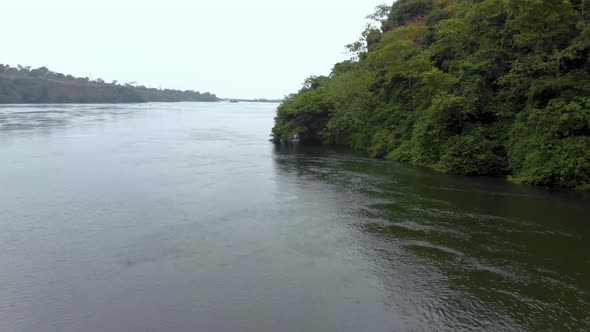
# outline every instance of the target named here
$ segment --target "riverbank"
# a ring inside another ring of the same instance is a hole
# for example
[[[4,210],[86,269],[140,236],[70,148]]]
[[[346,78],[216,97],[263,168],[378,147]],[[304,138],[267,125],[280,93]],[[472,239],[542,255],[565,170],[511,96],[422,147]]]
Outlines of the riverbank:
[[[308,77],[299,91],[287,97],[278,110],[272,134],[276,141],[288,141],[297,136],[301,142],[310,141],[346,145],[374,156],[430,167],[449,174],[472,175],[507,175],[511,182],[583,190],[590,190],[590,102],[589,69],[587,58],[588,13],[577,3],[569,1],[554,2],[551,6],[540,3],[524,6],[493,0],[448,3],[417,0],[398,0],[391,6],[379,6],[358,42],[348,45],[351,59],[335,64],[329,75]]]

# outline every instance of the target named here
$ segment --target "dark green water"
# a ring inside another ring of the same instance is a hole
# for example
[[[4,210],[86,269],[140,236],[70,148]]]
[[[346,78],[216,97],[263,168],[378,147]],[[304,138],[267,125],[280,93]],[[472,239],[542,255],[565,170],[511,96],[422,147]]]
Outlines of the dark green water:
[[[276,105],[179,103],[145,105],[0,106],[0,302],[0,331],[426,331],[590,330],[590,198],[587,194],[556,192],[505,183],[499,179],[456,177],[402,164],[365,158],[346,151],[317,147],[275,146],[267,141]]]

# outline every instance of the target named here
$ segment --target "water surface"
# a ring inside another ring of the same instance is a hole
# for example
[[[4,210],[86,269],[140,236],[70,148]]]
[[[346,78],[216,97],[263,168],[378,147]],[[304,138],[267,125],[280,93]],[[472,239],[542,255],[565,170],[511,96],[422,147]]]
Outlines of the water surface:
[[[0,331],[326,331],[471,330],[499,331],[514,330],[590,330],[590,198],[584,194],[552,192],[527,186],[511,185],[497,179],[448,176],[398,163],[370,159],[345,151],[327,148],[274,146],[267,141],[277,104],[180,103],[125,105],[30,105],[0,106]]]

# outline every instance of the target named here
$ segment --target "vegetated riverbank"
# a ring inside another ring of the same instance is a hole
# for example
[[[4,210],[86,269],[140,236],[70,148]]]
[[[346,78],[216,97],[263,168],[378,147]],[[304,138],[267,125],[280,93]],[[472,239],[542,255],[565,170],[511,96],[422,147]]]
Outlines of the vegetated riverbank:
[[[590,190],[590,65],[588,58],[590,47],[589,12],[585,11],[583,1],[560,1],[486,0],[475,3],[460,1],[398,0],[390,7],[381,5],[371,17],[373,23],[363,32],[360,41],[347,46],[352,55],[352,59],[336,64],[329,76],[310,77],[299,92],[289,96],[279,108],[272,133],[274,141],[289,141],[296,137],[303,143],[316,142],[347,145],[375,156],[427,166],[450,174],[507,176],[511,182]]]
[[[0,64],[0,104],[10,104],[25,103],[29,104],[40,103],[124,103],[147,102],[167,102],[190,101],[214,102],[219,100],[216,95],[208,92],[202,93],[197,91],[148,88],[144,86],[137,85],[133,82],[120,84],[116,81],[108,83],[99,78],[94,80],[87,77],[81,78],[54,72],[45,67],[35,69],[20,66],[14,67]]]

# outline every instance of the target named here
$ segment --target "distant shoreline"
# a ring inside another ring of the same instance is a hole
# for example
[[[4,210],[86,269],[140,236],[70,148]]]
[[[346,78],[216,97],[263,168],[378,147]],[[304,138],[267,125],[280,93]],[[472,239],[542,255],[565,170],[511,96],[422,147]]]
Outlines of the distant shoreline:
[[[100,78],[93,79],[86,77],[76,77],[52,71],[45,67],[35,68],[19,66],[15,67],[0,64],[0,104],[60,104],[125,103],[193,101],[197,102],[215,102],[220,100],[215,94],[190,90],[159,89],[146,87],[135,82],[121,83],[117,81],[107,82]]]
[[[126,105],[139,104],[164,103],[217,103],[222,101],[142,101],[140,102],[64,102],[60,103],[56,102],[55,103],[49,102],[25,103],[0,103],[0,106],[23,105],[93,105],[93,104],[97,105],[122,104]]]
[[[125,102],[42,102],[28,103],[24,102],[18,103],[1,103],[0,101],[0,106],[21,105],[78,105],[82,104],[89,105],[95,104],[97,105],[120,104],[124,104],[128,105],[133,104],[139,104],[162,103],[229,103],[229,100],[221,99],[223,100],[211,101],[194,101],[190,100],[170,101],[155,101]],[[250,103],[280,103],[283,101],[277,101],[273,100],[269,101],[243,100],[238,100],[239,102]]]

